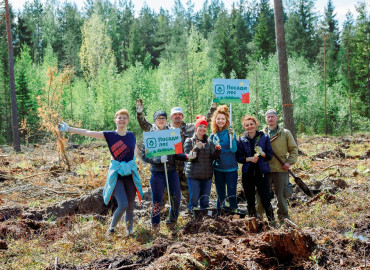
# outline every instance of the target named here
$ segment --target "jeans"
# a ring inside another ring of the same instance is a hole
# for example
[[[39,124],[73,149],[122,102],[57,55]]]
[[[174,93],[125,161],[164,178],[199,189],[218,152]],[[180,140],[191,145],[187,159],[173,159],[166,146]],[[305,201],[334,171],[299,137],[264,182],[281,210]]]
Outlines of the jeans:
[[[133,176],[131,175],[126,176],[122,176],[118,174],[117,178],[117,182],[114,191],[114,195],[116,199],[118,204],[118,208],[114,212],[112,221],[110,227],[112,230],[116,227],[118,223],[121,219],[126,210],[125,222],[128,230],[132,232],[133,226],[133,218],[134,202],[136,194],[136,188],[133,180]]]
[[[225,172],[214,170],[215,182],[217,194],[217,208],[220,209],[222,204],[223,207],[225,205],[226,193],[226,186],[227,188],[227,201],[229,201],[230,205],[230,207],[236,209],[237,207],[237,197],[236,199],[237,183],[238,175],[237,171]]]
[[[198,206],[198,201],[200,201],[200,209],[204,209],[209,207],[209,198],[211,191],[212,180],[211,179],[207,180],[201,180],[193,178],[189,178],[188,177],[187,182],[189,189],[189,198],[190,200],[188,206],[189,211]]]
[[[151,172],[151,176],[150,183],[152,194],[152,210],[151,217],[152,225],[158,225],[160,222],[160,213],[163,203],[163,195],[165,187],[167,186],[166,181],[166,177],[164,172]],[[176,222],[177,218],[179,214],[179,210],[181,197],[180,185],[178,175],[176,171],[171,171],[173,172],[168,172],[168,179],[170,195],[171,205],[169,219],[170,222]]]

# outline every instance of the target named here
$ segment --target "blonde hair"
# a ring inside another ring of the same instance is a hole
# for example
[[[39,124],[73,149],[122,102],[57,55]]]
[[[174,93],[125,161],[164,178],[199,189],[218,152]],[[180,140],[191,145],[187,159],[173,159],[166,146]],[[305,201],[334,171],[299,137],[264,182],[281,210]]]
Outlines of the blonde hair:
[[[248,120],[252,120],[254,123],[255,121],[255,123],[258,129],[259,123],[259,122],[257,118],[253,116],[249,115],[245,115],[245,117],[244,115],[241,121],[243,128],[245,123]]]
[[[120,115],[126,115],[129,119],[129,114],[128,110],[124,109],[119,109],[121,110],[118,110],[115,114],[114,120],[115,119]]]
[[[230,125],[229,114],[229,110],[227,106],[225,105],[219,105],[216,110],[213,114],[211,124],[211,129],[213,134],[215,134],[229,127]],[[218,114],[222,114],[225,115],[226,119],[226,123],[224,127],[221,129],[217,126],[216,121],[217,116]]]

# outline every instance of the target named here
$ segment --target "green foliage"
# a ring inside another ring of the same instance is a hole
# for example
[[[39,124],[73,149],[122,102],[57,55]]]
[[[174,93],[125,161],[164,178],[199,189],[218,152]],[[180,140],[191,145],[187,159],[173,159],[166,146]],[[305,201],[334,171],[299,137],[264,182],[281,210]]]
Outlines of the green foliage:
[[[238,133],[244,132],[239,122],[246,113],[256,115],[263,124],[264,110],[275,107],[282,116],[282,111],[275,42],[273,11],[268,0],[252,1],[240,0],[228,12],[220,0],[206,0],[202,9],[195,13],[191,0],[184,6],[180,0],[176,1],[172,11],[161,9],[158,14],[145,5],[136,16],[132,1],[120,1],[116,3],[107,0],[87,1],[82,12],[72,3],[48,2],[44,4],[39,0],[34,0],[26,3],[13,22],[15,53],[15,74],[19,121],[28,127],[31,141],[38,141],[46,135],[39,132],[40,120],[35,113],[38,107],[34,99],[42,93],[47,77],[46,72],[50,66],[62,68],[70,66],[76,76],[62,89],[60,105],[64,108],[60,113],[64,120],[87,129],[98,130],[114,129],[113,115],[119,108],[129,109],[130,117],[129,129],[140,136],[141,130],[135,118],[136,99],[142,98],[144,106],[144,113],[149,121],[156,110],[163,109],[168,113],[173,106],[182,106],[186,122],[194,122],[197,114],[206,114],[212,101],[212,78],[245,78],[250,80],[250,105],[233,103],[233,122]],[[318,14],[313,10],[314,1],[288,1],[285,26],[291,90],[297,133],[320,133],[324,131],[324,109],[323,42],[325,37],[327,72],[327,115],[329,132],[335,134],[349,132],[349,88],[351,88],[352,119],[354,132],[369,130],[370,107],[369,72],[369,18],[366,4],[361,0],[356,6],[356,15],[348,15],[341,36],[339,33],[333,4],[329,0],[322,21],[318,24]],[[0,43],[0,102],[0,143],[11,143],[11,124],[7,50],[6,40],[1,38]],[[5,25],[2,21],[0,28],[5,33]]]

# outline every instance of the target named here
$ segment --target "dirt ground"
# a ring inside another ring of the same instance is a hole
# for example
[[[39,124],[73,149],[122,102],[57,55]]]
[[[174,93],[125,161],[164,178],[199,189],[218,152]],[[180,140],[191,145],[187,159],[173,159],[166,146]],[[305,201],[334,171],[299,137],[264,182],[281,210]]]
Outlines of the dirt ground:
[[[310,187],[314,194],[313,198],[308,198],[290,178],[295,192],[290,199],[290,221],[269,225],[266,219],[242,218],[237,215],[204,216],[195,218],[187,213],[184,201],[178,224],[173,228],[166,228],[164,214],[160,233],[152,233],[150,226],[151,197],[149,187],[149,166],[138,161],[138,166],[144,189],[144,202],[136,207],[134,234],[127,238],[122,223],[115,235],[106,238],[105,233],[116,205],[114,199],[107,207],[103,204],[101,195],[109,162],[109,152],[104,143],[93,143],[86,145],[69,144],[67,154],[72,168],[69,172],[60,160],[53,143],[24,146],[21,153],[14,153],[10,147],[0,147],[0,269],[294,269],[370,269],[370,218],[369,177],[370,135],[358,135],[354,137],[303,137],[299,139],[300,157],[292,171]],[[240,207],[243,208],[243,191],[239,187]],[[272,202],[276,209],[276,199]],[[211,201],[216,200],[213,193]]]

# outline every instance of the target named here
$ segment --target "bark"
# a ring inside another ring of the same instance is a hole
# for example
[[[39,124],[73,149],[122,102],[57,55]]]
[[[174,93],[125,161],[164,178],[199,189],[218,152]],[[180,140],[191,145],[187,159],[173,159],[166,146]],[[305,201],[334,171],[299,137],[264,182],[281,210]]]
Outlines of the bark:
[[[286,47],[284,27],[284,16],[283,11],[282,0],[274,0],[275,27],[276,38],[276,42],[278,62],[280,85],[281,96],[283,109],[284,125],[288,130],[290,130],[296,142],[297,140],[294,124],[293,107],[290,90],[289,83],[288,68],[286,51]]]
[[[12,116],[12,124],[13,144],[14,150],[18,152],[19,151],[21,150],[20,145],[20,139],[18,125],[17,105],[16,100],[15,84],[14,75],[14,67],[13,48],[11,30],[8,0],[5,0],[5,14],[7,34],[8,49],[9,57],[9,81],[11,98]]]

